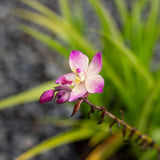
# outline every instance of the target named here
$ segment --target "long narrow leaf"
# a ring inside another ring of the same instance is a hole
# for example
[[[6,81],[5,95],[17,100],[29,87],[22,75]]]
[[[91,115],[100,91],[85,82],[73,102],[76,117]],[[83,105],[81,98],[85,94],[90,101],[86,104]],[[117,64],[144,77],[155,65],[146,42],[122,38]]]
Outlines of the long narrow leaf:
[[[71,9],[69,5],[69,4],[68,0],[59,0],[60,8],[62,15],[66,20],[72,23]]]
[[[39,86],[28,90],[23,92],[16,95],[15,95],[8,97],[5,98],[0,100],[0,109],[5,109],[5,108],[13,106],[22,104],[35,101],[39,99],[40,96],[45,90],[50,89],[56,86],[57,85],[53,82],[55,81],[50,81],[45,83],[44,83],[40,85]]]
[[[121,133],[118,133],[113,135],[109,137],[108,137],[94,149],[91,153],[86,159],[87,160],[103,160],[109,158],[115,151],[116,150],[122,146],[123,142],[122,144],[122,140]]]
[[[77,31],[71,24],[66,21],[61,22],[57,22],[55,19],[55,22],[52,21],[46,17],[34,12],[23,9],[16,9],[14,14],[18,17],[32,22],[42,26],[50,30],[51,31],[63,40],[64,40],[70,44],[74,45],[73,49],[79,49],[85,52],[86,53],[88,53],[88,56],[93,56],[91,55],[95,54],[96,50],[94,46],[90,44],[90,42],[78,32]]]
[[[142,45],[143,35],[143,24],[142,15],[144,7],[147,3],[148,0],[136,0],[135,2],[134,0],[133,6],[131,12],[131,26],[127,26],[130,28],[130,37],[129,37],[131,41],[131,45],[133,50],[136,55],[140,55]]]
[[[106,32],[111,34],[115,39],[116,37],[119,41],[123,41],[121,34],[113,18],[110,13],[104,6],[100,0],[99,1],[95,0],[89,0],[89,1],[95,10],[100,21],[102,26]]]
[[[120,18],[122,21],[123,25],[124,25],[128,22],[129,16],[129,12],[128,12],[126,4],[124,0],[114,0],[115,3],[119,14]]]
[[[65,56],[67,56],[66,52],[67,53],[69,53],[69,52],[68,48],[63,46],[59,41],[54,39],[46,34],[45,34],[41,32],[26,25],[20,24],[20,29],[29,35],[40,41],[44,44],[51,48],[52,49],[57,51]]]
[[[64,20],[61,16],[54,12],[50,9],[48,8],[44,5],[40,3],[35,0],[22,0],[20,1],[27,5],[39,12],[43,15],[44,15],[50,19],[50,20],[54,20],[55,21],[56,20],[58,22],[62,22]]]
[[[146,100],[143,109],[142,107],[142,112],[140,117],[138,121],[138,129],[143,132],[144,132],[147,126],[147,124],[149,120],[149,116],[151,113],[154,101],[158,94],[160,90],[160,79],[158,79],[151,91],[148,96]]]
[[[55,148],[56,147],[69,143],[88,138],[93,135],[95,131],[88,128],[78,128],[80,129],[73,130],[66,132],[65,132],[61,134],[51,138],[41,143],[27,151],[15,159],[16,160],[26,160],[31,158],[39,154]]]
[[[115,45],[116,48],[121,52],[118,52],[126,56],[134,67],[135,70],[142,75],[143,75],[143,76],[146,80],[149,86],[152,86],[153,84],[153,78],[151,74],[146,69],[137,58],[132,52],[131,50],[130,50],[124,45],[120,42],[108,35],[109,34],[103,33],[103,37],[104,35],[111,43]]]
[[[143,60],[145,64],[149,66],[151,58],[151,57],[153,54],[154,53],[152,49],[153,49],[154,45],[155,45],[157,40],[159,36],[159,33],[157,31],[157,26],[159,29],[158,22],[158,18],[160,6],[160,1],[158,0],[153,0],[155,1],[150,1],[151,5],[151,8],[148,14],[148,18],[145,24],[144,33],[144,39],[143,44],[147,47],[143,47],[142,45],[142,53],[140,54],[143,54]]]

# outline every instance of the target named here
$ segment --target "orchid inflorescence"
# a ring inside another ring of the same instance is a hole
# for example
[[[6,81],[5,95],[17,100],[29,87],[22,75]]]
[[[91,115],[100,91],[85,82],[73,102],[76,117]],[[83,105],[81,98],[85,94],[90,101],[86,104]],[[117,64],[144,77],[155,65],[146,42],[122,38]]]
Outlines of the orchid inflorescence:
[[[58,104],[68,102],[66,101],[71,102],[77,100],[74,106],[74,108],[71,116],[75,115],[79,109],[82,103],[83,102],[87,103],[91,108],[90,112],[88,113],[88,117],[90,117],[90,114],[95,112],[95,109],[101,111],[100,122],[99,120],[98,124],[101,124],[106,116],[107,116],[112,119],[113,119],[113,121],[109,126],[110,132],[112,127],[112,126],[117,123],[117,124],[120,129],[122,125],[123,138],[124,137],[126,136],[126,130],[130,131],[130,133],[127,140],[124,140],[127,142],[132,138],[134,134],[138,137],[134,141],[140,144],[143,148],[154,147],[160,154],[160,145],[155,142],[149,137],[147,135],[143,134],[133,127],[124,122],[123,116],[123,112],[121,111],[122,115],[122,119],[120,119],[115,116],[103,107],[100,107],[95,105],[90,102],[87,98],[89,94],[98,93],[102,93],[103,91],[104,83],[104,79],[99,74],[102,68],[102,61],[101,52],[98,52],[93,58],[90,64],[88,64],[89,60],[87,56],[81,52],[76,50],[75,50],[70,53],[69,62],[70,67],[73,73],[69,73],[62,76],[58,78],[55,82],[57,84],[61,84],[53,89],[52,89],[45,91],[41,96],[39,100],[40,103],[45,103],[51,101],[54,97]]]
[[[55,91],[56,92],[57,92],[55,96],[56,102],[59,103],[64,103],[68,101],[71,102],[85,95],[89,95],[89,93],[102,93],[103,91],[104,83],[104,79],[98,74],[101,70],[102,66],[102,59],[101,54],[100,52],[95,55],[92,60],[90,64],[88,66],[89,61],[88,57],[81,52],[76,50],[71,52],[69,59],[69,64],[72,71],[72,73],[69,73],[62,76],[58,78],[55,82],[55,83],[60,84],[62,84],[58,86],[53,90],[48,90],[43,93],[40,98],[40,103],[44,103],[49,101],[53,99]]]

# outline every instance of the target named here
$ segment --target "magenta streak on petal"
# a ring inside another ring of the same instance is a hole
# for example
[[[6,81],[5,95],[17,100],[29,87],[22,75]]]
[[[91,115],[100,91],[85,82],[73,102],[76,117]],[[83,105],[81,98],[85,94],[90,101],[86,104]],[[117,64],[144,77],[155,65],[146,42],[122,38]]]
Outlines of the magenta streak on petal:
[[[64,77],[66,76],[63,76],[59,78],[54,82],[58,84],[61,83],[63,85],[67,84],[71,85],[72,83],[73,82],[68,80]]]
[[[72,83],[72,81],[70,81],[66,80],[65,76],[63,76],[61,80],[62,85],[68,84],[71,85]]]
[[[39,100],[40,103],[45,103],[53,99],[54,95],[54,90],[48,90],[44,92],[41,96]]]

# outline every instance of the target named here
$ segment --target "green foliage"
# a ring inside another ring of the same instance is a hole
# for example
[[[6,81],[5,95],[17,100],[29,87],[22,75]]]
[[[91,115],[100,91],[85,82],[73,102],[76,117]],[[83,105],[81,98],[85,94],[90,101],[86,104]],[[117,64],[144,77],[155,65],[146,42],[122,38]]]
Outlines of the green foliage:
[[[56,87],[56,83],[55,85],[54,81],[48,81],[50,82],[46,82],[42,84],[37,87],[33,88],[18,94],[8,97],[4,98],[5,99],[0,100],[0,110],[5,108],[14,106],[30,102],[37,101],[43,92],[46,90]]]
[[[102,95],[94,95],[90,97],[97,104],[101,104],[107,107],[112,111],[117,113],[122,108],[124,109],[126,121],[136,127],[141,131],[149,133],[151,136],[156,135],[152,133],[158,129],[157,119],[159,121],[159,115],[156,111],[160,111],[160,96],[159,67],[154,72],[150,70],[154,54],[154,49],[160,34],[160,25],[158,18],[160,4],[160,0],[136,0],[131,2],[132,6],[131,10],[128,9],[124,0],[114,0],[120,20],[120,28],[117,24],[109,9],[99,0],[87,0],[93,10],[98,22],[100,26],[98,30],[93,29],[89,30],[98,34],[96,42],[97,41],[101,44],[101,48],[96,48],[96,45],[92,42],[88,40],[87,28],[91,28],[90,27],[83,15],[83,10],[81,1],[75,0],[72,8],[67,0],[60,0],[59,3],[61,14],[61,16],[56,13],[35,0],[22,0],[23,3],[31,7],[34,11],[17,8],[13,14],[18,17],[43,27],[51,33],[47,35],[38,30],[25,25],[20,24],[20,28],[26,33],[32,36],[60,54],[68,58],[71,50],[80,50],[86,54],[91,58],[98,51],[102,51],[103,59],[103,68],[101,73],[105,79],[106,84]],[[25,153],[21,156],[26,158],[18,158],[17,160],[30,158],[30,157],[60,145],[71,142],[87,138],[92,137],[94,133],[89,124],[87,131],[82,124],[80,129],[72,130],[58,136],[50,139]],[[39,97],[38,89],[32,89],[32,96],[28,96],[30,91],[25,92],[7,99],[0,101],[0,107],[3,108],[20,104],[35,100]],[[141,160],[147,157],[155,158],[155,152],[145,152],[137,156]],[[113,145],[108,143],[108,145],[112,146],[114,151],[112,154],[115,152],[116,144]],[[149,5],[148,13],[143,13]],[[86,134],[79,135],[84,129]],[[40,91],[48,89],[46,88],[40,87]],[[51,36],[52,33],[55,37],[54,40]],[[71,138],[72,133],[75,137]],[[86,121],[87,124],[92,122]],[[103,157],[101,153],[99,157]],[[53,88],[54,83],[52,83]],[[96,126],[95,129],[99,127]]]
[[[32,148],[14,160],[26,160],[33,157],[38,154],[54,148],[64,144],[74,142],[78,140],[81,140],[86,139],[93,135],[94,134],[94,130],[90,128],[83,127],[79,128],[65,132],[52,138],[50,138],[47,140],[43,142]]]

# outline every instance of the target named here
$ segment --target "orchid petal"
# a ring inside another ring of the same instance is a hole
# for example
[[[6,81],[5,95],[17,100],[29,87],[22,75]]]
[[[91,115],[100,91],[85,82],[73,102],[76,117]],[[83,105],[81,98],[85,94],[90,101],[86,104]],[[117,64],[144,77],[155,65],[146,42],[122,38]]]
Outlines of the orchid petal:
[[[83,96],[87,91],[85,87],[85,83],[83,82],[80,83],[74,87],[71,93],[69,100],[69,102],[71,102]]]
[[[88,92],[91,93],[102,93],[103,91],[104,83],[104,79],[99,75],[94,75],[92,76],[88,76],[86,79],[85,84]]]
[[[54,82],[58,84],[61,83],[63,85],[67,84],[71,85],[74,80],[75,80],[76,76],[74,73],[70,73],[66,74],[58,78],[58,79]]]
[[[88,65],[89,61],[88,57],[81,52],[76,50],[75,50],[70,53],[69,62],[70,67],[72,71],[73,71],[78,68],[83,68],[85,71],[86,72],[88,68]]]
[[[98,52],[93,58],[90,64],[89,65],[87,73],[89,75],[97,74],[101,71],[102,67],[102,61],[101,52]]]

